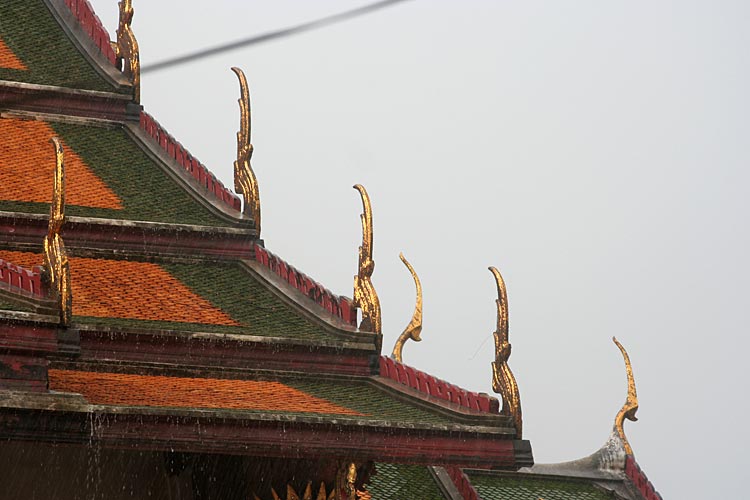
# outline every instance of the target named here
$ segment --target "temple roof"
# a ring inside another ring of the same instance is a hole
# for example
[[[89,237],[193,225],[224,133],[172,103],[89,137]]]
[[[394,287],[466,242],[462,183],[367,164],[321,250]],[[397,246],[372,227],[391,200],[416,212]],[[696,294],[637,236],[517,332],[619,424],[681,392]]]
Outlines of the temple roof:
[[[363,200],[363,237],[352,299],[334,293],[268,249],[260,236],[258,185],[249,163],[251,154],[248,86],[241,71],[241,126],[235,170],[235,195],[139,105],[137,75],[128,74],[120,45],[114,44],[85,0],[7,0],[0,8],[0,35],[0,439],[85,445],[94,436],[107,449],[292,458],[341,459],[378,462],[368,487],[373,498],[465,498],[537,500],[660,499],[638,468],[621,433],[593,456],[567,464],[534,467],[530,442],[522,438],[520,394],[507,362],[510,355],[505,284],[499,272],[491,267],[498,289],[493,388],[504,400],[462,389],[401,362],[400,348],[391,359],[382,355],[380,306],[372,281],[372,209],[364,186],[355,185]],[[414,270],[402,256],[417,285],[417,308],[400,341],[418,340],[421,329],[421,285]],[[634,417],[637,400],[617,418]],[[54,137],[56,157],[48,144]]]

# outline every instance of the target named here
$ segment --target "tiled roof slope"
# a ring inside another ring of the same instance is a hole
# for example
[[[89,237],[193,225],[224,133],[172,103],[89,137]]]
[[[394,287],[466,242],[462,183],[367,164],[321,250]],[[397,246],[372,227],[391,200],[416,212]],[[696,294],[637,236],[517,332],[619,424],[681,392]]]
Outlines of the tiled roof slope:
[[[50,369],[49,374],[49,388],[54,391],[80,393],[91,403],[99,405],[110,405],[253,410],[362,416],[359,412],[346,408],[308,394],[282,383],[275,381],[235,380],[114,373]]]
[[[469,470],[465,471],[481,500],[546,500],[605,500],[619,498],[612,493],[604,491],[590,481],[579,479],[557,478],[517,474],[489,473]]]
[[[0,49],[0,67],[0,80],[5,80],[70,88],[113,92],[118,90],[96,72],[90,63],[68,37],[43,0],[3,0],[0,4],[0,41],[6,46],[5,57]],[[15,60],[27,69],[20,69],[19,64],[10,64]],[[127,87],[121,91],[130,92]]]
[[[39,121],[10,116],[0,118],[0,210],[44,214],[48,213],[54,160],[51,156],[49,141],[52,136],[59,136],[65,149],[67,200],[66,214],[87,217],[215,226],[225,226],[231,224],[225,219],[219,217],[203,205],[172,177],[153,159],[147,155],[123,126]]]
[[[136,328],[172,329],[182,331],[212,331],[284,338],[315,340],[329,339],[330,335],[325,330],[299,315],[246,272],[238,262],[214,263],[156,263],[133,260],[119,260],[99,258],[70,257],[74,322]],[[43,258],[40,253],[0,250],[0,259],[28,268],[41,264]]]
[[[310,377],[267,380],[248,380],[133,374],[61,369],[49,369],[49,389],[53,391],[80,394],[91,404],[115,407],[145,407],[171,409],[173,415],[180,415],[180,410],[208,409],[298,415],[312,414],[354,419],[364,422],[391,422],[400,425],[446,425],[453,422],[449,416],[427,410],[382,392],[362,379],[344,380],[321,380]]]
[[[376,474],[372,476],[367,488],[373,500],[415,499],[424,500],[442,500],[444,497],[427,468],[423,466],[400,464],[376,463]]]

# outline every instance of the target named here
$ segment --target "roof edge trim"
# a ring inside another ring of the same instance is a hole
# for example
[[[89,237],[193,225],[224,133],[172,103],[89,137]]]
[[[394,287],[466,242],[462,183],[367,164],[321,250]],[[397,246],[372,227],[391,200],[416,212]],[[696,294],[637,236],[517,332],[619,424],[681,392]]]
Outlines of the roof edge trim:
[[[641,469],[635,460],[633,455],[626,456],[625,473],[626,475],[638,490],[643,497],[644,500],[662,500],[661,494],[656,491],[652,483],[648,479],[645,473]]]
[[[190,188],[189,192],[206,206],[222,218],[235,223],[252,224],[252,220],[243,217],[241,211],[241,202],[239,197],[231,191],[203,164],[188,152],[186,148],[170,134],[148,113],[141,110],[138,127],[130,123],[126,123],[126,130],[152,153],[160,159],[162,163],[169,167],[167,171],[175,173],[177,178]]]
[[[369,384],[392,397],[406,401],[428,411],[435,412],[466,423],[475,426],[490,427],[506,435],[507,439],[515,439],[515,429],[512,422],[505,415],[471,411],[437,398],[417,392],[416,393],[404,388],[401,384],[395,383],[388,379],[376,377],[369,379]]]
[[[43,0],[64,31],[96,72],[108,83],[118,90],[132,89],[132,85],[122,73],[115,67],[115,54],[110,42],[110,37],[100,20],[87,0]],[[134,96],[130,95],[128,99],[132,100]]]
[[[499,414],[499,402],[496,398],[483,393],[477,393],[463,389],[455,385],[404,364],[396,361],[386,356],[381,356],[379,360],[380,376],[393,380],[427,395],[447,401],[475,411],[495,414]]]
[[[320,284],[256,242],[254,248],[255,260],[273,272],[283,281],[290,285],[333,316],[338,318],[348,327],[356,328],[356,312],[352,300],[344,296],[337,296]]]
[[[7,285],[6,289],[12,292],[16,292],[23,295],[40,298],[47,296],[42,281],[42,270],[40,266],[36,266],[31,270],[0,258],[0,285]]]

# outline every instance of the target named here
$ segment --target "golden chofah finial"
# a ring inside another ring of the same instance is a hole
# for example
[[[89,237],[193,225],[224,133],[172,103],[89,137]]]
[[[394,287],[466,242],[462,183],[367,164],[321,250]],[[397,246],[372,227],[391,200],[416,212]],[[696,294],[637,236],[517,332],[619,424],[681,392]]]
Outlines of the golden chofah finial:
[[[68,257],[60,231],[65,221],[65,184],[64,153],[61,143],[55,136],[51,140],[54,146],[56,162],[53,185],[53,198],[51,204],[47,235],[44,240],[44,263],[46,271],[46,278],[57,299],[60,319],[60,323],[64,326],[69,326],[72,314],[71,308],[72,300]]]
[[[635,383],[631,363],[627,352],[614,336],[613,341],[621,351],[625,362],[628,385],[628,391],[626,401],[616,416],[614,424],[614,430],[622,441],[626,454],[633,455],[633,451],[624,433],[624,421],[626,418],[631,421],[637,421],[636,413],[639,407],[638,403]]]
[[[363,235],[362,244],[359,248],[358,274],[354,278],[353,304],[362,311],[362,320],[359,326],[360,330],[380,334],[382,330],[380,302],[371,280],[374,269],[374,262],[372,258],[373,239],[372,211],[369,197],[364,187],[359,184],[352,186],[358,190],[361,196],[363,207],[363,213],[360,217],[362,225]]]
[[[357,495],[356,484],[357,475],[356,464],[352,462],[349,464],[347,472],[346,481],[347,492],[348,496],[348,500],[357,500]]]
[[[234,178],[235,190],[242,195],[244,200],[243,213],[251,218],[255,223],[257,237],[260,238],[261,230],[261,211],[258,182],[250,163],[253,152],[253,147],[251,143],[251,113],[249,91],[247,80],[243,71],[236,67],[232,67],[239,80],[241,94],[238,101],[240,108],[240,129],[237,134],[237,158],[234,164]]]
[[[119,7],[119,22],[117,32],[117,42],[112,44],[115,51],[118,64],[122,64],[122,69],[123,73],[132,83],[134,91],[134,102],[140,103],[140,70],[139,49],[137,41],[131,29],[131,25],[134,12],[131,0],[123,0],[118,3]]]
[[[401,363],[403,346],[407,340],[411,339],[416,342],[422,341],[420,336],[422,329],[422,289],[420,281],[414,269],[406,259],[402,253],[399,254],[400,258],[411,274],[414,280],[416,289],[416,303],[414,312],[410,322],[395,343],[392,354],[392,358]]]
[[[492,364],[493,372],[492,390],[502,396],[502,408],[501,413],[513,417],[518,439],[522,438],[522,414],[519,390],[514,376],[508,365],[508,360],[511,353],[511,345],[509,341],[509,336],[507,294],[504,281],[500,273],[496,268],[491,266],[489,269],[495,278],[498,293],[497,306],[497,327],[494,333],[495,349],[495,360]]]

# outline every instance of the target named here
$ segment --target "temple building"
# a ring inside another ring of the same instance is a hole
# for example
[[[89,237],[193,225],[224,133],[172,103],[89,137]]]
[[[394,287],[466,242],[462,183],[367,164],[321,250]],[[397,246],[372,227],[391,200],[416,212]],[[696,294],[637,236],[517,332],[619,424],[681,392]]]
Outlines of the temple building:
[[[414,268],[402,257],[415,282],[417,299],[413,318],[392,351],[382,345],[380,304],[373,282],[373,206],[364,186],[354,185],[359,198],[362,239],[351,298],[332,292],[267,247],[261,236],[261,189],[252,167],[250,92],[242,70],[238,68],[239,123],[233,189],[224,185],[140,105],[140,67],[131,0],[121,0],[118,32],[108,33],[86,0],[3,0],[0,4],[0,441],[0,481],[3,499],[278,499],[653,500],[661,498],[638,466],[623,430],[624,419],[634,420],[638,405],[634,380],[626,350],[615,340],[624,357],[628,383],[626,400],[603,447],[587,458],[564,464],[534,465],[531,443],[523,437],[521,393],[511,368],[506,289],[500,272],[493,267],[487,278],[495,280],[497,317],[494,360],[486,360],[496,396],[468,391],[402,362],[403,343],[421,338],[421,286]]]

